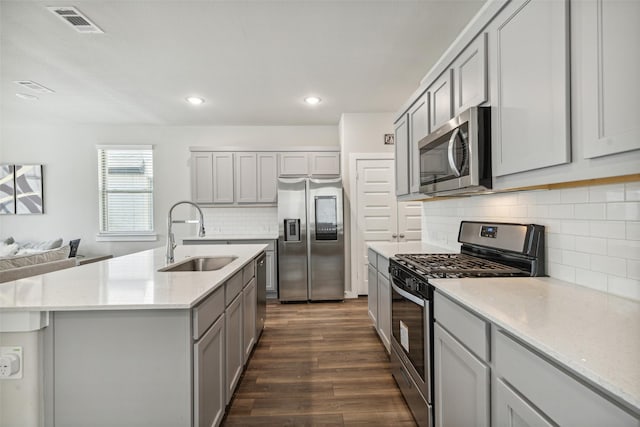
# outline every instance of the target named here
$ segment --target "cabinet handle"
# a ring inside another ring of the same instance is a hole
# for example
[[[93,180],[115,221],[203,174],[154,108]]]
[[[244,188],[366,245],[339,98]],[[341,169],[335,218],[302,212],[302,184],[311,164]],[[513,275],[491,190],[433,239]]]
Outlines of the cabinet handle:
[[[454,173],[457,177],[461,177],[461,172],[455,163],[454,154],[455,144],[455,140],[461,129],[457,128],[452,134],[449,141],[448,146],[448,158],[449,164]]]
[[[403,234],[399,234],[400,239],[401,238],[404,238],[406,236]]]
[[[393,239],[397,238],[397,234],[392,234],[392,238],[395,238]]]

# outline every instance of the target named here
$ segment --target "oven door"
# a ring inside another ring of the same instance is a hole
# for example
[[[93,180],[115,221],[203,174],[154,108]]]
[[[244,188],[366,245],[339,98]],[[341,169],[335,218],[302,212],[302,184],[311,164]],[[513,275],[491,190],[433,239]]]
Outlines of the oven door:
[[[430,342],[431,330],[429,322],[430,316],[430,310],[429,301],[408,292],[402,289],[392,282],[392,345],[402,357],[403,363],[427,402],[431,402],[431,391],[430,382],[431,378],[430,363]]]

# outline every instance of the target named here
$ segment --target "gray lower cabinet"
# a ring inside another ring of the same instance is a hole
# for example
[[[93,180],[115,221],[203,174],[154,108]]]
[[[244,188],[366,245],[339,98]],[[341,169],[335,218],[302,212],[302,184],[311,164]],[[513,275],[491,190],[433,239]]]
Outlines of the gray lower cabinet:
[[[389,278],[384,275],[380,272],[378,272],[378,333],[388,352],[390,352],[391,322],[391,290]]]
[[[226,403],[225,394],[225,320],[224,316],[220,316],[199,341],[194,344],[194,426],[203,427],[218,426],[224,416]]]
[[[242,292],[243,316],[243,363],[246,364],[256,341],[256,323],[257,293],[256,280],[254,276],[244,288]]]
[[[376,268],[370,263],[368,266],[368,313],[371,320],[373,324],[377,330],[378,320],[378,293],[377,272]]]
[[[503,427],[552,427],[555,425],[550,422],[536,409],[501,380],[499,378],[495,383],[495,425]]]
[[[241,376],[244,363],[243,328],[242,297],[241,293],[226,307],[225,314],[225,331],[226,353],[226,403],[229,403]]]
[[[455,338],[436,323],[434,327],[434,385],[435,423],[436,427],[459,426],[489,426],[490,398],[490,368],[476,357]]]

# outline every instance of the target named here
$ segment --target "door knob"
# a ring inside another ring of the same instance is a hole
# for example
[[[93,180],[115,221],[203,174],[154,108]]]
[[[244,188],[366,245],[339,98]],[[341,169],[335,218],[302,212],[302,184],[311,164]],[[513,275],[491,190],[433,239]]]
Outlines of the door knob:
[[[399,236],[400,238],[404,238],[406,236],[404,234],[400,234]]]
[[[393,239],[397,238],[397,234],[392,234],[392,238],[395,238]]]

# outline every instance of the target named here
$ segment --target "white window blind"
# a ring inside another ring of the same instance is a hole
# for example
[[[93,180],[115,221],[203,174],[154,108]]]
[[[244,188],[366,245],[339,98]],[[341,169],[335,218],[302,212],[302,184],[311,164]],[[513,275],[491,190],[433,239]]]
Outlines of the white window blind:
[[[153,151],[151,146],[98,146],[99,174],[99,191],[100,235],[122,235],[149,234],[153,232]]]

